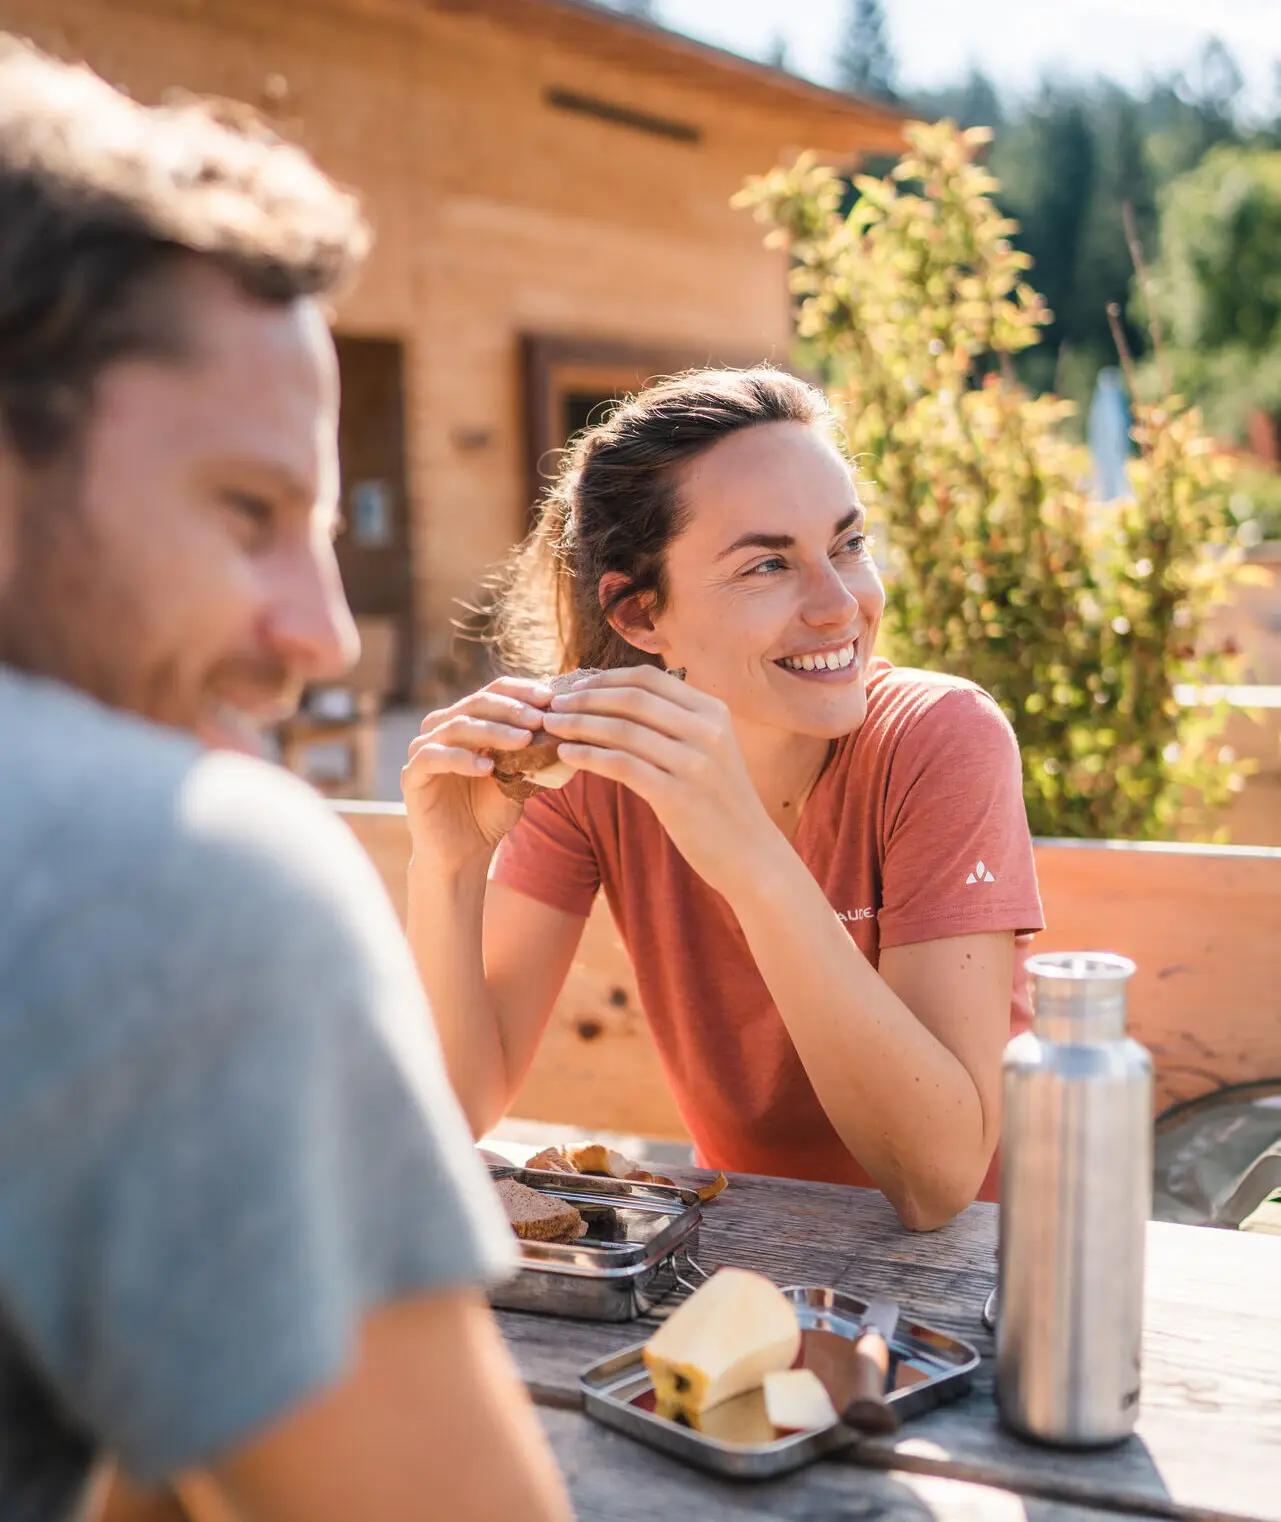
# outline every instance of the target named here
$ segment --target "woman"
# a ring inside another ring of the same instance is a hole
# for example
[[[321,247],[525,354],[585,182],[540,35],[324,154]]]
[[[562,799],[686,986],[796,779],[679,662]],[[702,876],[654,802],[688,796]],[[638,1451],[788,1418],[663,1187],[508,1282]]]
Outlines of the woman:
[[[783,372],[690,373],[645,391],[576,441],[535,532],[516,555],[499,601],[499,649],[510,669],[544,672],[602,668],[557,696],[537,681],[507,676],[425,720],[402,777],[413,845],[408,926],[456,1087],[478,1135],[500,1119],[529,1066],[600,887],[628,948],[659,1053],[704,1166],[879,1186],[909,1228],[937,1228],[984,1191],[999,1132],[1001,1053],[1021,1006],[1022,942],[1042,926],[1015,737],[995,704],[972,683],[894,666],[872,656],[884,602],[850,468],[822,393]],[[488,750],[527,746],[535,736],[555,738],[575,777],[519,806],[498,790]]]

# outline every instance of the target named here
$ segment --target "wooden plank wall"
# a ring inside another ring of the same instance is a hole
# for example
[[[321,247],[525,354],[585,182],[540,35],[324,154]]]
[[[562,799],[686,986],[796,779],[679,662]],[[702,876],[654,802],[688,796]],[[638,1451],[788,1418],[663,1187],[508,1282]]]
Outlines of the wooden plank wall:
[[[1048,926],[1036,949],[1107,949],[1131,956],[1139,965],[1130,1000],[1132,1031],[1152,1052],[1156,1064],[1158,1109],[1225,1084],[1281,1076],[1281,849],[1038,841],[1037,866]],[[677,1140],[685,1135],[638,1005],[629,963],[606,910],[598,905],[535,1064],[512,1109],[521,1118]],[[336,805],[373,859],[402,917],[408,844],[399,805]]]

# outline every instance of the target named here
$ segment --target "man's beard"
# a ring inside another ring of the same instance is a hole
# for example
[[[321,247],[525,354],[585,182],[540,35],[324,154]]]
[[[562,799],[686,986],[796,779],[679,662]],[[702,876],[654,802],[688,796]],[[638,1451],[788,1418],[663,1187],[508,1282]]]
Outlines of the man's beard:
[[[281,718],[296,706],[296,685],[285,662],[265,654],[228,656],[197,676],[182,677],[184,651],[147,622],[145,588],[130,580],[120,549],[105,543],[82,509],[73,483],[59,470],[60,490],[49,476],[35,479],[19,507],[12,573],[0,589],[0,664],[76,688],[108,706],[181,729],[195,730],[205,708],[220,695],[244,705],[248,695],[280,710]]]
[[[137,665],[129,660],[130,647],[137,643],[137,621],[131,600],[113,588],[110,556],[81,509],[76,462],[68,461],[28,475],[17,507],[11,574],[0,589],[0,662],[28,673],[67,683],[115,707],[131,707],[137,700],[124,676]]]

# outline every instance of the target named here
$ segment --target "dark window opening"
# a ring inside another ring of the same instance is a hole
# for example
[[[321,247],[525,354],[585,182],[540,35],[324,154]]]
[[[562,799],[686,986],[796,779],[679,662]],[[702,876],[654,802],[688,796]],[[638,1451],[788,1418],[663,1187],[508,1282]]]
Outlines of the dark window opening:
[[[607,392],[574,390],[564,393],[562,401],[562,426],[565,439],[569,441],[590,426],[596,425],[606,420],[620,401],[624,388],[620,387]]]

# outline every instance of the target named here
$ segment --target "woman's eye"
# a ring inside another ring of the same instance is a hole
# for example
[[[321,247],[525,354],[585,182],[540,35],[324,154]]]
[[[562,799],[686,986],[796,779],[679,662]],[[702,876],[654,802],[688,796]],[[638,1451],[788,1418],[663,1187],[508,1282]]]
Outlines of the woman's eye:
[[[274,508],[268,500],[256,494],[233,489],[223,492],[223,499],[227,506],[247,524],[260,533],[270,530],[274,520]]]
[[[838,553],[845,555],[853,555],[857,558],[862,558],[867,552],[870,542],[870,537],[862,533],[853,536],[842,544]]]
[[[759,562],[750,568],[747,574],[751,576],[770,573],[785,568],[785,562],[779,557],[770,557],[769,559]]]

